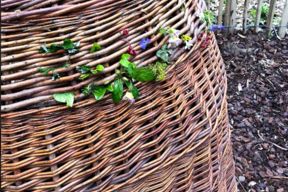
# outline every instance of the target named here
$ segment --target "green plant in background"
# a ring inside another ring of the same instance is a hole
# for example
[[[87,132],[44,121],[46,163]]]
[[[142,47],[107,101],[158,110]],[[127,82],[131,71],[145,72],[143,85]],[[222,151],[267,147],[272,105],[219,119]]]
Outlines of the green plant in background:
[[[272,32],[269,37],[269,39],[273,38],[274,36],[274,34]]]
[[[265,5],[262,5],[261,10],[260,22],[265,22],[267,19],[269,11],[269,6]],[[257,14],[257,10],[253,9],[252,9],[250,13],[250,14],[254,20],[255,22]],[[276,14],[276,11],[273,13]]]
[[[275,19],[279,26],[280,24],[281,26],[281,19],[280,19],[276,17],[272,18]]]

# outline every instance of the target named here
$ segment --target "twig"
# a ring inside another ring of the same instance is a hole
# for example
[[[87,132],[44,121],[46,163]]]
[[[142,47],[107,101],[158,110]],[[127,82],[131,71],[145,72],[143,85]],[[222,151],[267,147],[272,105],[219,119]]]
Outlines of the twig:
[[[258,130],[257,129],[258,135],[260,138],[262,140],[271,144],[272,144],[277,147],[285,151],[287,151],[288,149],[282,147],[276,144],[265,139],[260,135],[260,131]]]
[[[245,191],[246,192],[248,191],[246,189],[239,180],[237,176],[235,177],[238,182],[242,187]]]
[[[288,177],[282,176],[273,176],[265,175],[265,177],[273,178],[278,179],[288,179]]]

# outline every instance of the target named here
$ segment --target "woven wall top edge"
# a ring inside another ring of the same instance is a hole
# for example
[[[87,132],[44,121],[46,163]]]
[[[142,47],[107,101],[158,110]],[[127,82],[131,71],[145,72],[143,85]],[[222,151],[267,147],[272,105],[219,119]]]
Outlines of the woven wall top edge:
[[[55,1],[55,5],[42,0],[39,5],[29,1],[23,4],[7,1],[3,2],[7,9],[2,13],[2,26],[1,30],[2,42],[1,52],[2,70],[1,78],[2,82],[1,91],[1,112],[9,112],[17,110],[37,109],[51,106],[60,107],[66,105],[53,100],[53,94],[70,91],[74,91],[75,97],[75,106],[93,102],[98,102],[84,95],[81,90],[89,84],[102,85],[107,82],[112,81],[115,77],[115,69],[119,69],[121,55],[126,53],[130,45],[138,54],[129,58],[138,67],[148,65],[157,61],[156,52],[168,41],[168,36],[164,36],[158,31],[163,28],[172,28],[180,31],[180,35],[184,34],[191,35],[193,44],[197,44],[197,36],[201,30],[205,28],[206,23],[201,23],[197,15],[205,10],[205,3],[201,1],[187,0],[138,1],[124,1],[112,0],[100,1],[96,0],[84,1],[79,0],[69,1]],[[39,53],[39,49],[45,44],[48,48],[51,44],[62,44],[64,39],[70,39],[74,42],[80,42],[80,49],[74,53],[69,53],[65,50],[59,50],[54,53]],[[86,65],[94,69],[98,65],[102,65],[106,68],[82,80],[78,80],[81,75],[75,68]],[[183,45],[173,50],[170,60],[173,66],[181,61],[176,62],[177,58],[186,51]],[[151,39],[144,51],[139,43],[143,37]],[[103,48],[93,53],[89,52],[95,41]],[[45,74],[38,69],[53,69]],[[129,31],[128,35],[123,34],[123,30]],[[59,78],[52,79],[56,73]],[[62,67],[69,63],[69,67]],[[186,10],[181,10],[184,6]]]

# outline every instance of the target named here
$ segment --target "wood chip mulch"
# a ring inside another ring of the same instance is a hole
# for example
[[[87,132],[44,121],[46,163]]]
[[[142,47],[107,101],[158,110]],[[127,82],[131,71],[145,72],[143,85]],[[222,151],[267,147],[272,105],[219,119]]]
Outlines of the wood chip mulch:
[[[268,40],[264,40],[264,33],[254,34],[250,30],[245,34],[237,30],[233,36],[218,35],[217,40],[226,66],[228,82],[228,101],[229,115],[232,133],[231,135],[232,139],[236,168],[236,175],[240,192],[288,192],[288,35],[282,40],[275,38]]]

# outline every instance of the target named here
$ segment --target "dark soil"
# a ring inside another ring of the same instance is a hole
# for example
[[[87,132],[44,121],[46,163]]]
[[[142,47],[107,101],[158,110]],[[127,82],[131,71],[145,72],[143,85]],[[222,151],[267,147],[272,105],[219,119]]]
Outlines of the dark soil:
[[[228,84],[228,103],[229,115],[232,133],[231,135],[236,166],[236,174],[238,185],[239,192],[249,191],[278,192],[288,192],[288,35],[283,41],[276,38],[269,40],[264,40],[264,34],[253,34],[250,30],[244,35],[239,31],[234,34],[227,37],[223,35],[217,37],[219,46],[226,65]]]

